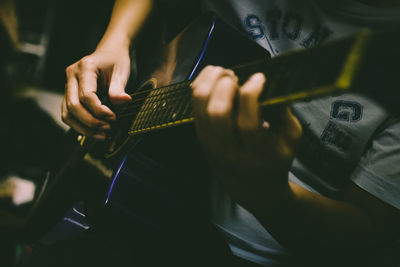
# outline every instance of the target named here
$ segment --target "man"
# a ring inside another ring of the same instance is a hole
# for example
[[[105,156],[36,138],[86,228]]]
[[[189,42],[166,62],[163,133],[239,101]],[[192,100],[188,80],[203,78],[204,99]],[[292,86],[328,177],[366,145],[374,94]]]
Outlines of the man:
[[[198,136],[208,156],[215,180],[211,194],[211,219],[224,235],[234,254],[251,262],[268,266],[294,266],[304,264],[332,265],[395,266],[400,262],[395,252],[395,242],[399,239],[400,202],[399,135],[400,127],[397,119],[392,117],[370,100],[361,96],[349,94],[294,104],[291,110],[283,108],[261,117],[257,101],[266,79],[262,74],[254,74],[244,85],[239,85],[233,72],[219,67],[208,66],[202,71],[193,83],[193,105]],[[234,26],[245,31],[274,56],[292,49],[305,48],[355,32],[364,27],[379,30],[400,27],[400,1],[393,1],[303,1],[253,1],[206,1],[205,6],[219,14]],[[67,69],[68,82],[63,107],[63,120],[77,130],[91,137],[103,139],[116,115],[99,101],[96,95],[98,73],[105,73],[108,82],[110,99],[114,104],[130,101],[130,97],[123,91],[129,73],[128,47],[132,38],[151,9],[151,1],[117,1],[109,27],[95,52]],[[238,111],[233,111],[233,100],[238,95]],[[356,115],[349,116],[347,106],[356,111]]]

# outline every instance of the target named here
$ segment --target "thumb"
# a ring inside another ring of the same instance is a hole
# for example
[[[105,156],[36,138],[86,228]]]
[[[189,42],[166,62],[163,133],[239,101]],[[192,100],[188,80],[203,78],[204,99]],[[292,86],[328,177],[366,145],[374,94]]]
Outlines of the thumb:
[[[122,70],[116,67],[114,67],[109,87],[109,98],[112,104],[116,105],[124,103],[131,100],[131,96],[126,93],[125,90],[129,76],[129,67],[127,72],[127,70]]]

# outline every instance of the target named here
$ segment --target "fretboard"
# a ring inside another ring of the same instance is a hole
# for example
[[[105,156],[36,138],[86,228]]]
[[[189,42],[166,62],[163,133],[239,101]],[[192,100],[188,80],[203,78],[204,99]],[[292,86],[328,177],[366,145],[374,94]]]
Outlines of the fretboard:
[[[250,75],[256,72],[263,72],[268,78],[263,92],[259,100],[261,108],[325,95],[348,90],[350,89],[354,76],[364,54],[366,45],[371,36],[370,32],[361,32],[360,34],[344,39],[332,42],[319,47],[291,52],[274,58],[270,60],[261,60],[232,68],[238,77],[240,83],[246,81]],[[135,118],[129,130],[129,134],[133,135],[192,122],[194,118],[192,113],[190,80],[180,83],[140,92],[133,95],[133,100],[123,111],[120,116],[128,116]]]

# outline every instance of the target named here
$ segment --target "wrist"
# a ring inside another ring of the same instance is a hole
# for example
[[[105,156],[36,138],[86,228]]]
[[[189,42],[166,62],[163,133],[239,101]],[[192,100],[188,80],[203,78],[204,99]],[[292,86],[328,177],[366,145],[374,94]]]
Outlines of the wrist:
[[[131,44],[131,39],[127,34],[121,33],[119,33],[107,34],[107,32],[99,43],[96,48],[96,51],[101,50],[111,50],[113,51],[124,50],[128,51]]]

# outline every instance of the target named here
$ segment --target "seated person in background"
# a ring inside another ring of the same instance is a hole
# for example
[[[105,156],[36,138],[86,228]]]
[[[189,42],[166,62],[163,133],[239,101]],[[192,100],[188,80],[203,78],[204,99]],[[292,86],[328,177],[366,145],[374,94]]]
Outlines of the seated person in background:
[[[398,241],[400,216],[400,122],[368,98],[352,94],[325,97],[308,102],[300,102],[273,112],[262,121],[257,101],[267,77],[259,73],[254,74],[246,83],[239,85],[234,72],[220,67],[209,66],[204,69],[193,82],[193,104],[197,134],[209,159],[213,174],[210,190],[210,218],[228,242],[237,264],[273,266],[309,266],[315,263],[319,266],[398,266],[400,262]],[[235,27],[244,31],[274,56],[293,49],[310,47],[358,31],[365,26],[375,30],[400,28],[400,1],[391,0],[383,1],[321,1],[227,0],[223,1],[204,1],[204,7],[215,12]],[[94,53],[77,62],[66,70],[68,80],[63,105],[63,120],[78,131],[90,137],[104,139],[116,115],[97,98],[97,83],[100,73],[107,82],[111,103],[118,104],[132,100],[124,91],[130,69],[129,46],[153,6],[152,1],[118,1],[115,4],[109,27]],[[357,108],[357,118],[336,116],[343,105]],[[233,102],[237,95],[238,111],[233,110]]]

